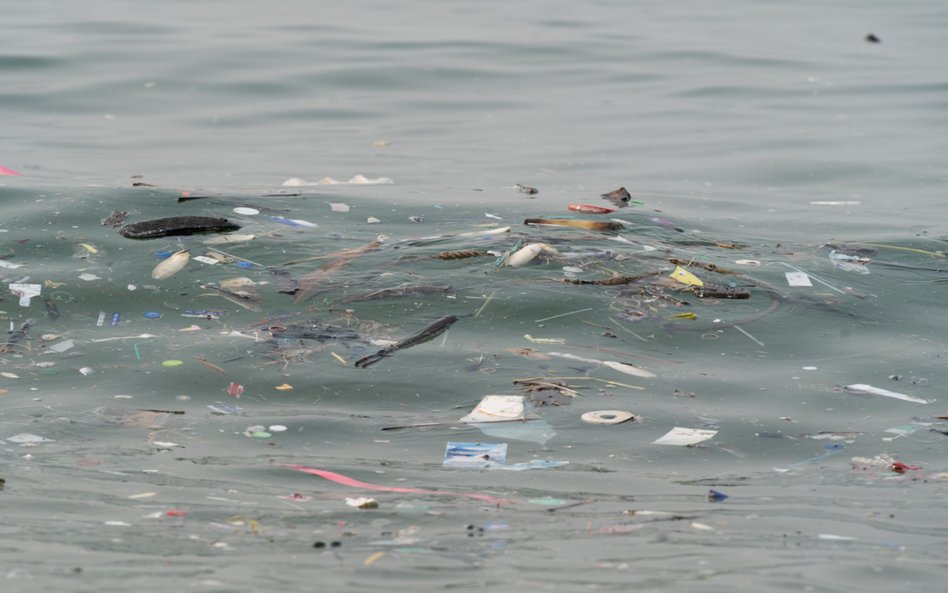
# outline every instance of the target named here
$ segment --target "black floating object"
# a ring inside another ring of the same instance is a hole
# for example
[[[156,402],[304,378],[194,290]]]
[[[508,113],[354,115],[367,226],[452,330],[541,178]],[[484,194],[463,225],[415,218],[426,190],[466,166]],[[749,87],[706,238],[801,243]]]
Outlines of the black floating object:
[[[626,207],[631,199],[631,195],[623,186],[611,192],[600,195],[601,197],[611,202],[619,208]]]
[[[881,39],[876,36],[876,35],[872,33],[868,33],[865,38],[865,41],[871,43],[881,43]]]
[[[233,231],[240,229],[240,226],[223,218],[195,216],[183,216],[166,218],[140,222],[127,225],[119,229],[119,233],[126,238],[137,239],[151,239],[169,236],[174,236]]]

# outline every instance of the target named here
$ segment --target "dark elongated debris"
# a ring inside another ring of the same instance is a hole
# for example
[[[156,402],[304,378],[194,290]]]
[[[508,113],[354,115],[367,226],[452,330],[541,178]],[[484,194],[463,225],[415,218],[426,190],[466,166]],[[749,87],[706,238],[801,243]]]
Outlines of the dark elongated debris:
[[[226,232],[238,230],[240,226],[224,218],[193,216],[182,216],[158,219],[129,224],[121,228],[118,232],[124,237],[134,239],[151,239],[169,236],[189,235],[203,233]]]

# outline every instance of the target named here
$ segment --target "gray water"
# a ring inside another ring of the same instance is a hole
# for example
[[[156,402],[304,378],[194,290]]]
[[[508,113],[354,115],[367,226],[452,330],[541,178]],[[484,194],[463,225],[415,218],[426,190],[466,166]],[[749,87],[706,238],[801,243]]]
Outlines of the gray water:
[[[0,165],[21,174],[0,181],[0,316],[8,345],[0,355],[0,480],[2,591],[197,591],[406,589],[756,591],[938,590],[944,581],[946,557],[945,366],[945,183],[948,11],[939,2],[506,3],[96,2],[6,5],[0,23]],[[540,420],[515,425],[499,436],[456,422],[488,394],[524,395],[516,379],[566,382],[578,395],[535,410],[555,436],[536,438]],[[127,211],[127,223],[188,215],[229,217],[251,241],[209,247],[207,234],[136,241],[101,223],[114,211]],[[441,467],[450,441],[507,443],[507,463],[569,462],[528,471],[462,470]],[[668,281],[675,258],[703,281],[748,288],[748,300],[701,299]],[[450,314],[459,318],[446,333],[361,369],[353,362]],[[623,220],[623,230],[607,232],[522,224],[526,218]],[[165,280],[150,277],[161,255],[184,249],[223,261],[196,261]],[[613,205],[599,196],[624,185],[637,203],[604,215],[571,213],[567,204]],[[691,448],[652,443],[675,426],[718,431]],[[305,299],[279,292],[286,277],[298,280],[327,264],[331,268]],[[533,241],[553,248],[523,267],[503,266],[503,255]],[[583,412],[629,410],[636,420],[610,427],[585,423]],[[852,272],[833,265],[831,245],[872,254]],[[214,290],[232,278],[249,278],[250,301],[227,301]],[[426,492],[382,491],[295,471],[287,465],[315,468],[376,486]],[[636,284],[609,286],[567,282],[649,274]],[[42,294],[21,305],[10,283],[40,284]],[[647,369],[654,377],[627,375],[594,361],[615,361]],[[863,383],[929,403],[845,390]],[[304,325],[334,333],[321,341],[290,337]],[[374,291],[408,286],[431,290],[367,300]],[[298,185],[361,176],[389,184]],[[345,501],[373,496],[378,509],[356,509]],[[786,274],[806,273],[812,286],[790,286]],[[465,259],[437,259],[439,252],[481,251]],[[290,227],[272,217],[309,221],[316,227]],[[339,261],[382,235],[381,245]],[[18,443],[24,433],[49,440]]]

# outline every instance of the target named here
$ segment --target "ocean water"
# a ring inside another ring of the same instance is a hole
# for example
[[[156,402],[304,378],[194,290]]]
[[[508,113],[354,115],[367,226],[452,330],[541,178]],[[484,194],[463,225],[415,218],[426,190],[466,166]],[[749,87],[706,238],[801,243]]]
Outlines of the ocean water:
[[[874,591],[938,589],[944,581],[948,535],[945,397],[946,168],[948,12],[939,2],[503,3],[32,2],[4,8],[0,30],[0,194],[0,534],[2,591],[215,591],[409,588],[416,590]],[[179,216],[227,217],[239,231],[134,240],[103,222],[121,211],[127,224]],[[459,421],[486,395],[520,395],[532,403],[528,421],[474,426]],[[475,470],[442,466],[449,442],[506,444],[506,462]],[[448,330],[360,369],[355,362],[448,316],[458,317]],[[751,293],[748,299],[699,297],[678,265],[705,283]],[[654,444],[675,427],[710,431],[689,447]],[[634,414],[634,420],[609,426],[585,422],[582,414],[612,410]],[[187,250],[191,260],[173,275],[151,276],[170,254]],[[614,222],[608,230],[524,223],[529,219]],[[505,256],[537,243],[537,258],[516,267]],[[615,204],[600,194],[626,187],[630,201]],[[569,203],[614,208],[612,213],[579,213]],[[358,497],[372,497],[378,508],[350,506]]]

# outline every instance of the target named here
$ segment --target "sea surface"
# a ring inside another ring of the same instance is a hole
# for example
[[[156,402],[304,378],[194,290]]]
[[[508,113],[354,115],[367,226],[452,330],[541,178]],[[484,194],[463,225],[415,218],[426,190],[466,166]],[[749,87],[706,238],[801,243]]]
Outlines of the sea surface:
[[[5,3],[0,23],[0,590],[7,592],[486,590],[499,591],[937,591],[944,587],[948,562],[948,406],[946,360],[948,265],[948,5],[933,1],[524,2],[52,1]],[[122,226],[182,216],[227,218],[238,230],[134,239],[120,233]],[[470,423],[461,419],[484,406],[505,423]],[[655,443],[677,427],[697,437],[674,444]],[[488,395],[514,396],[501,411],[479,404]],[[570,210],[570,204],[612,209],[601,213]],[[622,187],[628,198],[603,198]]]

